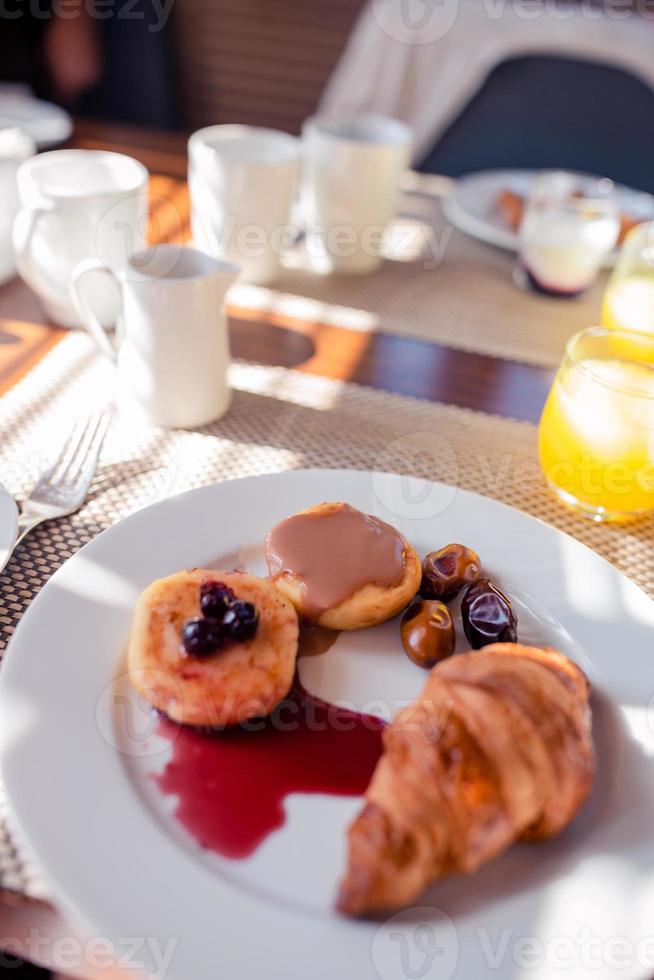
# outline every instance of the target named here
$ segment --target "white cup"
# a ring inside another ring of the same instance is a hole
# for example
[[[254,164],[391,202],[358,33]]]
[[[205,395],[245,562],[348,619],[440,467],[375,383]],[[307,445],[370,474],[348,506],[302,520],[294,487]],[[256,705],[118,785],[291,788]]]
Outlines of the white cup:
[[[192,209],[191,218],[194,244],[211,254],[237,263],[241,268],[241,279],[260,285],[271,281],[279,274],[281,256],[294,236],[290,223],[291,208],[298,188],[301,144],[297,138],[276,130],[236,125],[215,125],[196,131],[189,139],[189,189]]]
[[[88,150],[59,150],[38,155],[22,164],[18,171],[18,184],[22,208],[15,221],[13,239],[18,271],[27,284],[39,295],[49,318],[61,326],[79,326],[80,322],[70,295],[70,279],[73,268],[83,258],[94,257],[117,272],[124,268],[130,255],[145,247],[147,226],[147,190],[148,172],[144,166],[130,157],[111,152]],[[95,314],[105,327],[115,323],[117,304],[115,285],[96,275],[87,284],[93,290]]]
[[[332,270],[340,273],[361,274],[373,271],[380,265],[383,236],[396,210],[399,193],[400,178],[410,162],[412,133],[409,127],[394,119],[373,115],[346,118],[312,117],[305,122],[303,129],[305,164],[305,180],[304,195],[306,210],[307,230],[313,246],[326,253]]]
[[[226,291],[238,275],[238,268],[188,246],[158,245],[132,256],[122,270],[114,271],[93,258],[77,263],[72,276],[71,293],[81,322],[95,340],[101,351],[115,362],[120,382],[120,393],[138,406],[143,416],[153,425],[186,428],[201,426],[217,419],[228,410],[231,398],[228,381],[229,345],[224,303]],[[109,274],[120,289],[121,304],[114,344],[100,323],[81,281],[89,274]]]
[[[30,136],[17,128],[0,130],[0,285],[14,277],[16,270],[12,242],[12,227],[20,206],[17,183],[17,171],[20,164],[35,153],[35,145]]]

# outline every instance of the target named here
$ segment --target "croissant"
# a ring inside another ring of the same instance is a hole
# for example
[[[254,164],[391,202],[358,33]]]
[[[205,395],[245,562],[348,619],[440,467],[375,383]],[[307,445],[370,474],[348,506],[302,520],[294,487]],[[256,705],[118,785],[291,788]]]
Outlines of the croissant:
[[[495,644],[474,652],[452,656],[433,669],[420,697],[397,715],[383,734],[383,751],[367,791],[365,806],[349,828],[347,869],[339,890],[337,910],[355,916],[397,909],[413,901],[430,882],[452,873],[470,874],[517,841],[537,841],[553,836],[568,825],[591,790],[595,761],[589,702],[589,683],[581,670],[560,652],[511,644]]]

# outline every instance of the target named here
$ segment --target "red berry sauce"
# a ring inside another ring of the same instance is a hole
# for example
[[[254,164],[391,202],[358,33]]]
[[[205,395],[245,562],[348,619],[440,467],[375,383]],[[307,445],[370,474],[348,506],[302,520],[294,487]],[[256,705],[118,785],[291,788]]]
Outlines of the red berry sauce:
[[[179,797],[175,816],[202,846],[228,858],[239,859],[251,855],[269,834],[285,823],[284,798],[291,793],[320,793],[355,797],[365,792],[382,749],[381,738],[384,721],[329,704],[305,691],[296,675],[292,691],[270,718],[253,722],[245,729],[238,727],[207,733],[161,719],[157,733],[171,741],[172,756],[163,773],[154,777],[161,791]]]

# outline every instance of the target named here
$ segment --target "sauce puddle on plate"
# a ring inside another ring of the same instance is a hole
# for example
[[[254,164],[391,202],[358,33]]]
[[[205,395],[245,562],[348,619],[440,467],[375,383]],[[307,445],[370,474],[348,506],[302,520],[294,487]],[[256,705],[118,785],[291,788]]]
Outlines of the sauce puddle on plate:
[[[284,798],[291,793],[322,793],[331,795],[358,796],[365,792],[382,749],[381,734],[385,724],[381,719],[329,704],[307,693],[296,676],[291,692],[269,718],[253,720],[244,726],[209,733],[177,725],[166,719],[159,720],[158,733],[171,742],[172,756],[162,774],[153,776],[163,794],[173,794],[179,799],[174,815],[202,846],[233,860],[251,855],[268,835],[285,823]]]

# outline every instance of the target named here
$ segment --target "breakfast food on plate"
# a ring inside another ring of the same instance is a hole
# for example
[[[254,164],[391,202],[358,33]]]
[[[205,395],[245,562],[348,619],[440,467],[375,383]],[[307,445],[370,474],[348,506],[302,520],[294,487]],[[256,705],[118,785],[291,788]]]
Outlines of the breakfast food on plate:
[[[517,643],[517,619],[511,601],[494,583],[485,577],[479,579],[467,588],[461,603],[461,613],[464,632],[468,641],[473,649],[478,649],[492,643]]]
[[[137,605],[128,648],[128,666],[132,681],[149,703],[174,721],[197,726],[223,727],[268,714],[287,694],[293,681],[298,647],[298,621],[294,607],[269,581],[246,573],[192,569],[153,582],[141,595]]]
[[[522,222],[526,201],[524,196],[510,189],[506,188],[499,193],[495,202],[495,206],[507,227],[517,233]],[[628,214],[620,213],[620,228],[617,241],[617,245],[622,245],[627,235],[640,221]],[[576,193],[574,197],[584,197],[582,193]]]
[[[496,200],[496,207],[503,219],[505,223],[512,231],[517,232],[521,224],[524,211],[525,201],[523,196],[505,187],[499,194]]]
[[[365,807],[348,830],[348,863],[338,898],[338,910],[353,916],[396,909],[416,899],[429,883],[449,873],[471,873],[515,842],[542,840],[561,832],[573,818],[591,790],[594,766],[588,681],[582,671],[565,656],[554,651],[509,644],[495,644],[481,650],[452,656],[433,669],[419,699],[400,712],[383,734],[383,751],[367,791]]]
[[[271,577],[278,589],[293,603],[302,619],[308,622],[338,630],[354,630],[378,624],[397,614],[416,595],[421,579],[421,564],[415,550],[403,536],[392,526],[345,503],[332,502],[317,505],[281,521],[268,534],[265,545],[266,559]]]
[[[403,647],[408,657],[419,666],[428,669],[432,668],[436,663],[452,654],[455,647],[455,630],[451,615],[446,605],[441,601],[416,599],[403,614],[400,626],[400,633]]]
[[[429,884],[449,874],[470,874],[518,841],[541,841],[564,830],[591,791],[595,763],[587,678],[563,653],[517,644],[517,619],[510,599],[483,572],[477,552],[456,542],[429,553],[422,563],[413,547],[394,527],[341,501],[318,504],[276,524],[266,536],[265,553],[270,579],[244,573],[193,568],[153,582],[139,598],[128,648],[129,677],[146,700],[173,721],[198,727],[223,728],[270,714],[289,694],[293,704],[332,709],[294,681],[298,653],[299,613],[313,631],[350,630],[376,625],[405,610],[399,623],[399,640],[411,662],[431,672],[418,699],[399,712],[387,728],[380,720],[348,711],[348,722],[366,719],[356,731],[369,733],[357,795],[369,779],[364,805],[347,833],[347,863],[337,899],[337,909],[350,917],[392,911],[414,901]],[[274,775],[285,772],[285,730],[272,723],[258,741],[244,731],[212,734],[205,758],[219,769],[207,770],[197,740],[189,757],[192,787],[173,781],[183,814],[205,807],[208,779],[220,788],[217,804],[227,806],[225,773],[234,773],[237,800],[242,792],[242,763],[256,756],[265,767],[280,752]],[[447,604],[461,594],[462,627],[473,650],[455,655],[455,621]],[[329,746],[313,758],[317,774],[331,757]],[[343,745],[341,741],[333,765],[343,773]],[[202,733],[186,731],[177,744],[187,737],[204,740]],[[256,794],[261,792],[261,778],[251,775]],[[204,824],[196,836],[207,846]],[[298,759],[292,754],[288,761],[291,772]],[[324,791],[335,791],[330,777]]]
[[[476,581],[481,576],[481,565],[478,553],[462,544],[452,543],[436,551],[430,552],[423,560],[420,593],[423,598],[448,601],[454,598],[463,587]]]

